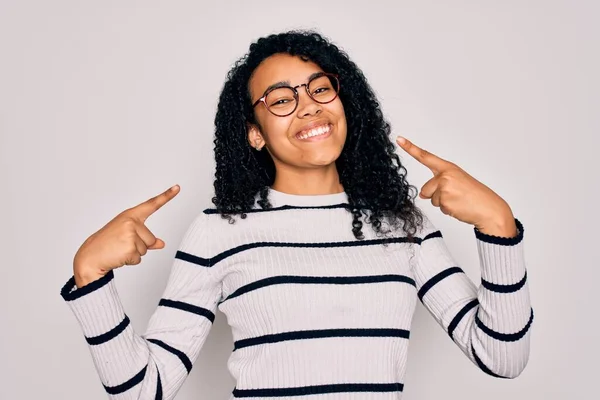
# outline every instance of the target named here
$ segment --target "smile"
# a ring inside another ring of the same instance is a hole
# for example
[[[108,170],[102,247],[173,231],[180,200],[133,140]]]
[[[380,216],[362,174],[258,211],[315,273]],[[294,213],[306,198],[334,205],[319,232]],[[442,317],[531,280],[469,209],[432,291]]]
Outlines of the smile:
[[[307,131],[305,131],[296,135],[296,138],[300,140],[307,140],[318,137],[319,139],[327,137],[331,133],[332,127],[329,123],[328,124],[313,128]]]

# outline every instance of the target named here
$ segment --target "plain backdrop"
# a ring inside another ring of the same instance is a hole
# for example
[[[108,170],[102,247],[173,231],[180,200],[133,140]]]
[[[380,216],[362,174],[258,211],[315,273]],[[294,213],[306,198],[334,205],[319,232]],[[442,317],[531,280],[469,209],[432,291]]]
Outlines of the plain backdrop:
[[[117,270],[116,281],[124,305],[138,333],[142,333],[161,295],[180,239],[195,215],[211,204],[214,164],[212,152],[213,121],[218,96],[228,69],[259,36],[294,28],[314,28],[335,41],[361,67],[378,96],[395,135],[402,134],[433,153],[454,162],[502,196],[525,226],[525,247],[535,319],[532,330],[530,362],[525,371],[516,380],[500,380],[485,375],[466,358],[420,304],[413,322],[404,397],[408,400],[445,399],[587,399],[597,392],[599,346],[598,243],[598,166],[600,86],[600,4],[596,1],[221,1],[156,1],[0,0],[0,240],[2,283],[0,294],[0,399],[106,399],[79,326],[58,291],[71,275],[73,256],[84,240],[120,212],[178,183],[182,189],[176,198],[148,220],[148,227],[168,244],[166,249],[146,254],[141,265]],[[226,367],[233,342],[224,315],[219,312],[208,339],[177,399],[227,399],[235,384]],[[479,261],[472,227],[446,216],[424,199],[416,201],[442,231],[453,256],[473,280],[479,281]],[[410,183],[420,188],[433,175],[399,149]]]

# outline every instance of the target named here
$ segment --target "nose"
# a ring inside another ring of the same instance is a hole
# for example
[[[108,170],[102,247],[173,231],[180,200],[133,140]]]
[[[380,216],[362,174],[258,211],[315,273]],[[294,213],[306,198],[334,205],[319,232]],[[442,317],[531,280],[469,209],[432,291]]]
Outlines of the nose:
[[[313,116],[319,114],[322,110],[322,105],[313,100],[308,94],[306,90],[298,90],[298,104],[297,115],[299,118],[303,118]]]

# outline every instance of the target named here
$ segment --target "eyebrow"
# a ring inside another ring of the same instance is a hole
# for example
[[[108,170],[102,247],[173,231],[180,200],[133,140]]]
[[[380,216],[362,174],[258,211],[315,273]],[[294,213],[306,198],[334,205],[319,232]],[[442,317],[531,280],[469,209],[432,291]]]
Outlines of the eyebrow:
[[[291,84],[289,80],[285,81],[280,81],[273,84],[267,87],[267,88],[263,93],[261,97],[270,90],[282,87],[287,87],[291,86]],[[314,78],[315,77],[320,75],[324,73],[323,71],[319,71],[311,74],[306,81],[307,82]]]

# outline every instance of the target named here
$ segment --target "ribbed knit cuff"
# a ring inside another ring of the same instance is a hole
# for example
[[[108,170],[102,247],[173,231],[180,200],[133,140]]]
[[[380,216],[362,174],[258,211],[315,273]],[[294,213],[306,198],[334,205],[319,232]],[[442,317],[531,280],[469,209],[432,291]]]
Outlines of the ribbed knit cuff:
[[[477,241],[477,245],[481,268],[481,278],[489,282],[504,285],[508,285],[516,283],[522,280],[525,275],[526,267],[524,257],[524,249],[523,245],[524,231],[523,225],[519,220],[515,218],[515,222],[518,230],[517,236],[511,238],[501,237],[485,234],[474,228]]]
[[[61,295],[73,312],[81,326],[84,334],[87,338],[98,336],[109,331],[123,321],[125,314],[113,281],[114,275],[112,270],[107,275],[80,288],[75,287],[74,277],[70,278],[61,291]]]

